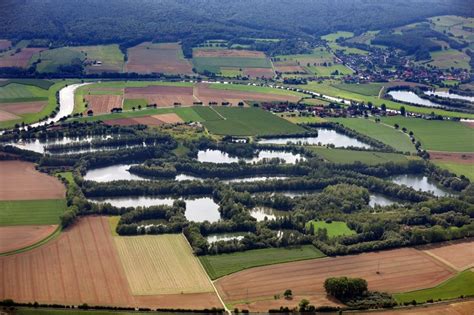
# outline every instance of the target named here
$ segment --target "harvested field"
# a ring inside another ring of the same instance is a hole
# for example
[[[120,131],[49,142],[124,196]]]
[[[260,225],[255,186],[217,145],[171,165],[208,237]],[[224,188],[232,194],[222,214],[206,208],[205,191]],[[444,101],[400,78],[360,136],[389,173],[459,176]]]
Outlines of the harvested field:
[[[264,58],[266,57],[264,53],[259,51],[240,50],[226,49],[196,49],[193,53],[193,57],[233,57],[256,58]]]
[[[60,199],[65,197],[65,186],[56,178],[37,171],[32,163],[20,161],[0,161],[0,172],[2,179],[0,182],[0,200],[35,200]]]
[[[47,101],[39,101],[35,102],[30,102],[8,103],[4,103],[0,104],[0,108],[2,111],[6,111],[15,114],[37,113],[43,110],[43,108],[47,105]]]
[[[215,293],[133,296],[128,283],[111,234],[107,217],[87,217],[81,219],[71,228],[62,233],[60,237],[42,246],[27,252],[10,256],[0,257],[0,270],[5,271],[0,274],[0,300],[10,298],[19,302],[32,302],[66,304],[78,305],[84,303],[91,305],[106,305],[136,307],[163,308],[174,308],[199,309],[217,307],[222,307]]]
[[[273,78],[275,74],[274,73],[272,68],[245,68],[244,71],[244,75],[248,76],[252,78]]]
[[[0,227],[0,239],[2,240],[0,243],[0,253],[4,253],[16,250],[30,246],[40,241],[53,233],[57,229],[57,225],[28,225],[24,226],[8,226]]]
[[[213,288],[198,259],[194,255],[187,241],[182,234],[172,234],[168,235],[158,235],[123,237],[115,237],[115,241],[124,270],[131,288],[132,294],[137,295],[172,294],[191,293],[200,293],[213,292]]]
[[[0,41],[0,51],[6,50],[6,49],[10,48],[12,44],[11,45],[11,41],[2,39]]]
[[[474,153],[449,153],[445,152],[429,151],[430,157],[430,159],[434,161],[445,162],[452,162],[458,164],[470,164],[474,166]]]
[[[0,110],[0,122],[5,121],[13,120],[16,119],[20,119],[20,117],[15,115],[11,113],[6,111]]]
[[[444,264],[421,251],[411,248],[403,248],[394,250],[339,257],[324,258],[255,268],[239,272],[222,278],[216,282],[216,286],[225,302],[240,308],[247,308],[245,302],[249,301],[248,309],[255,311],[263,311],[268,310],[268,305],[263,301],[267,299],[273,301],[273,295],[281,294],[287,289],[292,289],[294,296],[294,307],[304,297],[309,297],[310,301],[319,305],[333,303],[327,300],[323,285],[326,278],[336,276],[362,277],[368,281],[370,290],[394,292],[401,292],[430,287],[434,286],[447,279],[454,274],[453,270]]]
[[[170,114],[166,114],[154,115],[152,117],[157,119],[163,122],[164,123],[174,124],[175,123],[182,123],[183,121],[177,114],[171,113]]]
[[[438,244],[432,244],[421,247],[420,249],[427,253],[435,258],[459,271],[467,269],[474,266],[474,241],[469,240],[467,241],[458,241],[446,243]]]
[[[126,118],[122,118],[107,120],[104,123],[108,125],[114,125],[127,126],[140,124],[150,126],[158,126],[163,124],[164,123],[160,120],[152,116],[142,116],[144,117]]]
[[[14,67],[25,68],[28,66],[29,62],[33,55],[46,49],[44,48],[23,48],[20,52],[16,53],[7,53],[2,57],[0,57],[0,68],[3,67]]]
[[[297,65],[276,65],[275,67],[275,71],[282,73],[305,73],[306,71],[301,66]]]
[[[123,96],[119,95],[86,95],[85,98],[88,103],[88,110],[92,110],[96,114],[106,113],[110,113],[112,109],[117,108],[122,108],[123,100]]]
[[[137,46],[128,49],[128,61],[126,65],[126,72],[147,73],[156,73],[179,74],[193,74],[191,63],[185,59],[182,53],[181,45],[177,43],[153,44],[148,41]]]
[[[192,106],[194,102],[198,101],[193,95],[193,87],[162,86],[147,86],[149,87],[129,88],[125,88],[125,99],[145,99],[148,104],[155,104],[159,107],[167,107],[174,106],[176,102],[184,106]]]
[[[421,314],[428,315],[472,315],[474,308],[474,301],[470,301],[456,302],[452,303],[432,304],[426,304],[422,306],[414,307],[407,309],[391,310],[374,312],[360,313],[356,313],[362,315],[364,314],[367,315],[417,315]]]

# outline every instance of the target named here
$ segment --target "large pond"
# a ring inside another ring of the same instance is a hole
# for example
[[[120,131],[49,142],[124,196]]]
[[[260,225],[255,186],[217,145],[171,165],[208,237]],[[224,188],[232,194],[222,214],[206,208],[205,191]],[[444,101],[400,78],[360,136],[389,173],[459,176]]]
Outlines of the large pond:
[[[52,140],[50,139],[43,141],[38,139],[26,141],[22,141],[14,143],[8,143],[8,144],[19,148],[25,150],[27,150],[43,154],[49,145],[61,145],[80,142],[90,142],[94,139],[98,140],[99,139],[108,139],[112,136],[107,136],[105,137],[93,137],[75,138],[65,137],[60,139],[56,139]],[[81,150],[72,151],[69,153],[78,153],[84,151],[91,151],[95,149],[89,149],[85,150],[83,149]]]
[[[213,199],[208,197],[200,197],[202,198],[184,199],[186,206],[185,216],[189,221],[198,222],[202,222],[207,221],[212,222],[216,222],[221,218],[220,213],[218,210],[219,206],[215,203]],[[168,197],[153,197],[142,196],[138,197],[124,197],[102,198],[89,198],[90,201],[98,203],[109,203],[116,207],[147,207],[161,205],[171,206],[176,199]]]
[[[277,217],[281,217],[289,214],[287,213],[289,212],[275,210],[275,209],[267,207],[256,207],[250,210],[250,215],[260,222],[265,220],[265,218],[268,220],[273,220],[277,218]]]
[[[428,192],[432,192],[436,196],[444,196],[449,195],[449,193],[436,185],[432,182],[425,176],[421,175],[410,175],[404,174],[406,175],[401,175],[391,178],[392,182],[401,185],[405,185],[414,189],[423,191]]]
[[[240,240],[243,239],[246,234],[247,233],[222,233],[220,234],[212,234],[207,236],[206,238],[207,242],[211,244],[220,241]]]
[[[442,98],[455,99],[459,100],[463,100],[471,102],[474,102],[474,97],[472,96],[465,96],[448,92],[449,91],[425,91],[424,93],[428,95],[432,95],[441,97]]]
[[[394,90],[387,93],[392,96],[394,100],[395,100],[408,103],[431,107],[442,107],[442,105],[432,102],[429,100],[424,99],[420,97],[415,93],[411,91],[401,91]]]
[[[318,137],[299,137],[295,138],[287,137],[264,139],[259,140],[258,143],[267,144],[286,144],[288,143],[297,144],[301,143],[302,144],[316,145],[320,144],[322,145],[333,144],[337,147],[349,147],[370,148],[370,145],[364,143],[358,140],[339,133],[334,130],[323,128],[318,128]]]
[[[120,164],[118,165],[114,165],[106,167],[99,168],[88,170],[86,174],[85,174],[83,179],[98,182],[108,182],[118,180],[148,180],[148,179],[132,174],[127,170],[134,165],[128,164]]]
[[[247,163],[252,163],[261,161],[265,159],[270,159],[277,158],[284,159],[285,163],[294,164],[299,160],[305,159],[299,154],[294,154],[290,152],[278,151],[263,150],[259,151],[258,156],[250,159],[244,159],[230,156],[228,153],[217,150],[207,149],[209,150],[202,150],[198,152],[198,161],[200,162],[219,163],[217,164],[230,163],[236,163],[242,160]]]

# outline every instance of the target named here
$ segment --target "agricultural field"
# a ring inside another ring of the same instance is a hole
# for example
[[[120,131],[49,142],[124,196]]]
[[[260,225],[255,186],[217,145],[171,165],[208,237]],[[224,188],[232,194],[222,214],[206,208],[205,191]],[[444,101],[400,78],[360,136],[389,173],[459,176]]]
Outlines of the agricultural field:
[[[0,103],[26,102],[31,101],[42,101],[47,100],[48,96],[48,90],[33,85],[16,83],[11,83],[0,87]]]
[[[354,72],[349,68],[342,64],[334,64],[330,66],[310,66],[306,68],[312,73],[318,76],[324,77],[335,76],[353,74]]]
[[[456,50],[452,49],[437,51],[430,53],[432,60],[428,64],[442,69],[459,68],[470,70],[469,62],[470,58],[466,53]]]
[[[12,200],[6,201],[4,200],[0,201],[0,226],[27,225],[45,225],[58,224],[60,215],[66,210],[66,204],[64,199],[55,199],[49,200]]]
[[[369,165],[374,165],[381,164],[389,162],[406,162],[412,159],[416,159],[416,157],[412,157],[400,154],[394,153],[377,152],[363,151],[349,150],[343,149],[334,149],[322,147],[314,146],[310,148],[310,149],[320,156],[329,161],[334,163],[345,164],[349,164],[353,163],[357,161]]]
[[[307,228],[309,228],[311,224],[312,225],[315,233],[320,229],[326,229],[327,231],[327,235],[329,238],[346,235],[352,235],[356,234],[356,232],[352,230],[347,226],[346,222],[340,221],[324,222],[326,221],[311,221],[307,223]]]
[[[111,233],[107,217],[91,217],[81,218],[73,227],[66,230],[57,238],[48,242],[44,245],[23,253],[0,257],[0,268],[5,271],[0,282],[0,299],[10,298],[19,302],[27,302],[36,301],[50,304],[55,303],[77,305],[85,303],[92,305],[107,305],[112,306],[187,309],[200,309],[216,307],[222,307],[215,293],[211,292],[187,294],[169,294],[133,295],[125,271],[127,266],[123,264]],[[146,249],[139,254],[153,261],[161,255],[151,255]],[[186,275],[186,270],[181,273]]]
[[[434,112],[435,114],[447,117],[459,117],[471,119],[474,118],[474,114],[460,113],[433,108],[421,107],[413,106],[385,99],[378,98],[377,96],[370,96],[339,89],[333,85],[338,81],[331,80],[333,81],[325,81],[322,83],[311,82],[306,85],[300,85],[294,87],[302,88],[322,94],[330,96],[358,102],[363,102],[366,104],[370,101],[373,105],[380,106],[384,103],[388,109],[399,110],[401,106],[404,106],[407,111],[415,113],[426,114],[428,115]]]
[[[37,62],[36,67],[37,71],[41,73],[48,73],[57,72],[62,66],[81,65],[81,67],[83,63],[86,58],[85,54],[79,50],[75,48],[65,47],[53,49],[44,50],[35,54],[30,61],[30,65]]]
[[[3,51],[7,50],[11,48],[12,44],[10,40],[0,39],[0,52]]]
[[[81,53],[86,57],[84,61],[86,73],[117,72],[123,72],[124,64],[124,56],[117,44],[110,45],[82,46],[70,48]]]
[[[338,31],[339,32],[332,33],[321,37],[321,39],[325,40],[328,42],[328,46],[335,52],[337,51],[341,51],[345,54],[355,54],[366,55],[369,53],[368,52],[357,48],[347,47],[339,45],[336,41],[337,39],[341,38],[346,39],[350,39],[354,37],[354,33],[350,32]]]
[[[36,54],[46,49],[44,48],[20,48],[18,43],[12,50],[6,51],[0,54],[0,68],[5,67],[10,67],[27,68],[30,64],[32,57]]]
[[[394,292],[401,292],[432,287],[452,277],[454,273],[449,267],[421,252],[411,248],[400,249],[354,255],[308,260],[253,268],[232,274],[216,281],[216,286],[225,303],[232,306],[253,311],[265,311],[273,307],[286,306],[293,307],[304,297],[316,305],[334,305],[333,301],[328,300],[322,284],[326,278],[337,276],[361,277],[367,280],[370,290]],[[293,300],[280,299],[275,300],[274,296],[283,294],[286,289],[291,289],[293,293]],[[313,272],[317,269],[321,272]]]
[[[337,39],[342,38],[346,39],[351,38],[354,36],[354,33],[350,32],[343,31],[340,31],[333,33],[322,36],[321,35],[321,39],[325,40],[329,42],[335,42]]]
[[[377,123],[371,119],[353,118],[328,118],[329,121],[340,123],[346,127],[368,136],[384,143],[402,152],[416,153],[416,150],[409,137],[400,130],[396,130],[392,125],[386,125],[381,123]]]
[[[237,71],[243,71],[244,75],[248,75],[252,77],[259,77],[263,76],[268,77],[273,77],[273,73],[271,61],[261,52],[245,50],[225,49],[207,49],[195,48],[193,51],[193,64],[196,72],[200,73],[209,72],[221,75],[223,70],[229,74],[228,70]],[[261,70],[253,70],[257,68]]]
[[[474,267],[474,242],[471,240],[461,240],[439,244],[431,244],[419,247],[419,249],[441,261],[450,266],[454,269],[461,271]]]
[[[182,50],[181,45],[177,43],[158,43],[144,42],[127,50],[128,59],[125,68],[126,72],[133,72],[142,74],[153,73],[178,74],[189,75],[193,74],[191,63],[185,59]]]
[[[0,226],[0,238],[3,242],[0,242],[0,255],[7,253],[11,253],[19,250],[28,248],[37,244],[51,235],[58,229],[58,225],[52,224],[54,225],[33,225],[11,226]]]
[[[437,286],[432,288],[403,293],[395,294],[395,299],[400,303],[410,302],[414,300],[418,303],[424,303],[429,300],[433,300],[435,301],[439,299],[443,300],[459,298],[461,296],[474,296],[474,272],[470,270],[466,270],[451,278]]]
[[[341,83],[332,85],[338,89],[356,93],[369,96],[378,96],[384,84],[380,83],[358,84],[349,84]]]
[[[415,138],[421,142],[423,148],[427,150],[449,152],[474,152],[474,143],[472,140],[474,136],[474,129],[469,127],[462,123],[451,121],[437,121],[420,119],[397,116],[395,117],[385,117],[381,119],[383,123],[393,126],[395,124],[399,125],[400,129],[404,127],[409,131],[413,131]]]
[[[305,246],[290,248],[275,248],[248,250],[248,251],[225,254],[200,256],[199,258],[206,271],[212,279],[216,279],[226,275],[246,269],[255,267],[294,261],[320,258],[326,256],[312,245],[305,245]]]
[[[474,19],[471,17],[466,17],[447,15],[449,16],[439,16],[428,19],[434,29],[438,31],[453,34],[454,36],[471,42],[474,41],[474,36],[472,32],[472,27],[474,26]],[[469,32],[469,26],[471,29]]]
[[[222,117],[220,119],[205,121],[204,126],[212,133],[219,135],[225,135],[246,136],[257,135],[288,134],[296,133],[304,131],[304,129],[268,112],[258,108],[237,108],[217,107],[213,109]]]
[[[125,273],[131,288],[132,294],[137,295],[172,294],[181,294],[214,292],[212,286],[199,261],[192,252],[191,248],[182,234],[173,234],[169,235],[158,235],[123,237],[115,237],[114,240],[117,247],[120,259],[124,267]]]
[[[458,176],[463,175],[470,179],[472,181],[474,181],[474,164],[460,164],[453,162],[444,162],[432,161],[433,163],[442,168],[446,169],[451,172],[458,175]]]

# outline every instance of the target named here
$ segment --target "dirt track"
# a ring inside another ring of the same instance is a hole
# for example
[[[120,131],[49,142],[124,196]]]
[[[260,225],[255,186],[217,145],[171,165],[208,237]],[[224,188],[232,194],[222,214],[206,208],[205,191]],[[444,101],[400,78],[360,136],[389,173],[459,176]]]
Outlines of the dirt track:
[[[447,243],[437,244],[432,244],[421,247],[420,249],[447,264],[460,271],[464,270],[470,267],[474,267],[474,240],[461,240]]]
[[[36,243],[40,241],[53,233],[56,229],[58,225],[29,225],[27,226],[8,226],[0,227],[0,253],[3,253],[27,247]]]
[[[30,302],[37,301],[41,303],[77,305],[84,303],[91,305],[104,305],[159,308],[191,308],[195,309],[217,307],[221,307],[216,294],[212,293],[205,294],[144,296],[132,296],[111,234],[107,217],[87,217],[80,220],[71,228],[66,231],[58,238],[42,246],[27,252],[15,255],[0,257],[0,293],[0,300],[10,298],[19,302]]]
[[[318,259],[274,265],[250,269],[224,277],[217,281],[216,286],[225,302],[268,300],[249,304],[248,309],[255,311],[265,311],[269,309],[267,302],[272,301],[275,294],[281,294],[287,289],[292,289],[295,296],[294,301],[295,306],[302,298],[307,298],[318,305],[334,303],[327,300],[323,285],[325,279],[334,276],[362,277],[368,281],[370,290],[394,292],[400,292],[431,287],[445,280],[454,274],[453,270],[443,263],[420,251],[410,248],[404,248],[395,250],[339,257]],[[245,304],[237,304],[241,307],[246,308]],[[276,302],[270,302],[271,306]]]
[[[0,200],[33,200],[60,199],[65,197],[65,186],[56,178],[43,173],[39,172],[34,168],[34,164],[21,161],[0,161],[0,172],[1,176],[0,185]]]

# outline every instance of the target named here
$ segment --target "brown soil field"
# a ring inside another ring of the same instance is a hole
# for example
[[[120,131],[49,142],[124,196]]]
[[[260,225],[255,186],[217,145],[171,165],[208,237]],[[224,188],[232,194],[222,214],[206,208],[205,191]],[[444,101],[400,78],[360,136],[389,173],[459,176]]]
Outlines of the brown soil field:
[[[2,39],[0,41],[0,51],[6,50],[7,49],[11,47],[11,41]]]
[[[264,300],[272,301],[271,305],[275,304],[273,296],[277,294],[282,295],[286,289],[292,289],[294,296],[293,302],[295,307],[302,297],[309,297],[310,301],[319,305],[335,303],[327,300],[323,285],[326,278],[336,276],[360,277],[366,279],[371,290],[394,292],[410,291],[434,286],[447,279],[455,273],[452,269],[438,260],[422,252],[412,248],[403,248],[394,250],[338,257],[334,257],[287,263],[249,269],[222,278],[216,281],[216,286],[225,302],[240,308],[247,308],[253,311],[268,311],[268,305]]]
[[[179,103],[184,106],[192,106],[194,102],[198,101],[193,95],[193,87],[161,86],[147,86],[149,87],[137,88],[125,88],[125,98],[130,99],[146,99],[149,104],[155,104],[159,107],[167,107],[174,106],[175,103]]]
[[[90,305],[104,305],[158,308],[203,308],[220,307],[220,303],[215,293],[192,295],[167,295],[133,296],[128,283],[114,243],[107,217],[87,217],[81,219],[72,227],[63,232],[60,237],[42,246],[20,254],[0,257],[0,293],[0,300],[10,298],[19,302],[30,302],[37,301],[41,303],[75,305],[86,303]]]
[[[193,53],[193,57],[236,57],[259,58],[265,58],[265,53],[258,51],[241,50],[225,49],[196,49]]]
[[[452,303],[432,304],[427,304],[423,306],[408,308],[410,309],[403,309],[372,312],[355,313],[353,314],[368,315],[417,315],[421,314],[428,315],[470,315],[474,314],[474,301],[470,301],[456,302]]]
[[[26,68],[32,56],[36,53],[45,50],[44,48],[24,48],[18,53],[16,53],[12,55],[8,52],[2,57],[0,57],[0,67],[15,67]]]
[[[167,114],[153,115],[152,117],[157,119],[165,123],[169,123],[172,124],[177,123],[181,123],[184,121],[178,115],[174,113],[169,113],[171,114]]]
[[[14,114],[36,113],[41,111],[47,104],[46,100],[45,101],[30,102],[10,103],[4,103],[0,104],[0,109]]]
[[[421,247],[420,249],[444,263],[452,267],[457,270],[461,271],[469,268],[474,266],[474,240],[462,240],[439,244],[432,244]]]
[[[126,72],[147,73],[152,73],[183,74],[193,74],[192,70],[192,66],[190,62],[182,57],[182,50],[181,45],[177,43],[153,44],[148,41],[137,46],[128,49],[128,61],[126,65]]]
[[[7,121],[16,119],[20,119],[20,117],[15,115],[11,113],[6,111],[0,110],[0,122],[3,121]]]
[[[119,95],[86,95],[85,98],[88,103],[88,110],[92,110],[95,114],[106,113],[110,113],[112,108],[122,108],[123,102],[123,96]]]
[[[282,73],[305,73],[306,71],[301,66],[297,65],[276,65],[275,68],[276,71]]]
[[[56,178],[37,171],[32,163],[20,161],[0,161],[0,172],[1,176],[0,185],[0,200],[35,200],[60,199],[65,197],[65,188],[61,181]]]
[[[16,250],[30,246],[44,239],[55,231],[58,225],[29,225],[27,226],[10,226],[0,227],[0,253],[4,253]]]
[[[459,164],[469,164],[474,165],[474,153],[449,153],[443,152],[429,151],[430,157],[430,159],[434,161],[449,162],[453,162]]]
[[[165,123],[158,119],[153,116],[142,116],[144,117],[126,118],[122,118],[107,120],[104,123],[108,125],[116,125],[127,126],[140,124],[150,126],[158,126],[163,124]]]
[[[243,69],[244,75],[248,76],[252,78],[263,78],[261,77],[268,78],[273,78],[275,74],[274,75],[273,69],[269,68],[245,68]]]

